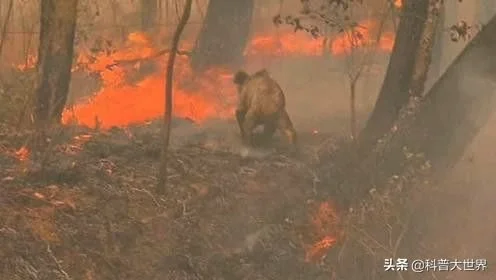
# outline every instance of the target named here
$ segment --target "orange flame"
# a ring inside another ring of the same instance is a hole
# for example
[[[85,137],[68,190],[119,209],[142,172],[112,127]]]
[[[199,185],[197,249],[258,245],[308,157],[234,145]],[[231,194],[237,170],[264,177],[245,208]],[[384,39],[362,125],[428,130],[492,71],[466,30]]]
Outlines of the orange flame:
[[[20,71],[25,71],[30,69],[34,69],[36,66],[38,60],[36,55],[28,54],[26,58],[26,59],[25,63],[14,65],[14,67],[18,69]]]
[[[28,148],[25,146],[23,146],[15,152],[15,155],[18,160],[22,162],[22,161],[26,161],[29,157],[30,156],[30,152]]]
[[[335,209],[331,202],[322,202],[319,206],[315,214],[311,217],[312,227],[318,241],[307,248],[305,260],[308,262],[317,261],[323,258],[334,244],[337,242],[339,236],[341,235],[339,225],[339,218]]]
[[[348,55],[354,49],[360,48],[374,44],[372,32],[377,29],[377,24],[371,20],[364,20],[357,25],[353,30],[348,30],[340,34],[333,39],[329,50],[324,45],[324,38],[312,38],[303,32],[291,32],[275,35],[257,35],[252,40],[245,51],[245,55],[263,55],[276,56],[299,55],[316,56],[327,52],[336,55]],[[379,37],[378,48],[379,51],[390,52],[394,43],[394,34],[390,32],[385,32]],[[358,32],[360,36],[350,36],[353,34],[357,35]]]
[[[63,113],[62,120],[64,124],[74,123],[94,128],[107,129],[114,126],[123,127],[132,124],[141,123],[161,117],[165,106],[164,93],[165,85],[164,81],[165,63],[167,55],[152,59],[158,52],[148,37],[142,33],[131,33],[124,47],[111,53],[101,52],[93,56],[86,52],[81,52],[72,70],[82,69],[99,74],[103,84],[102,88],[87,101],[66,109]],[[232,73],[222,68],[213,68],[199,76],[194,74],[189,65],[188,57],[178,56],[176,60],[173,87],[174,96],[173,113],[176,117],[188,118],[198,123],[214,118],[232,118],[237,96],[230,80]],[[322,55],[324,51],[337,55],[349,55],[353,49],[368,46],[375,42],[371,38],[372,31],[378,27],[372,20],[360,22],[356,29],[360,31],[360,40],[350,41],[350,32],[341,34],[332,40],[331,46],[324,48],[324,38],[312,39],[304,32],[282,32],[276,36],[264,34],[257,35],[249,43],[245,52],[246,56],[286,56],[290,55],[309,56]],[[154,61],[158,66],[159,70],[133,85],[129,82],[127,76],[140,70],[140,60]],[[377,43],[377,50],[390,52],[394,43],[394,34],[384,32]],[[36,57],[30,56],[24,65],[16,65],[18,69],[25,70],[36,65]],[[191,42],[184,42],[180,49],[191,49],[193,45]]]
[[[285,33],[277,35],[258,35],[253,38],[248,45],[245,51],[245,55],[249,56],[260,55],[277,56],[300,55],[314,56],[322,54],[323,42],[323,38],[313,39],[309,35],[302,32],[296,33]]]
[[[124,126],[143,122],[157,118],[163,114],[165,101],[164,96],[165,85],[164,81],[165,64],[160,62],[161,71],[147,77],[135,85],[128,85],[126,79],[127,70],[115,62],[134,60],[153,56],[157,51],[153,48],[149,39],[137,32],[129,35],[127,47],[110,55],[102,54],[98,55],[93,62],[87,65],[87,69],[101,74],[104,86],[101,90],[86,103],[78,104],[72,108],[66,110],[63,115],[63,123],[76,122],[81,125],[105,129],[115,126]],[[175,75],[173,83],[174,95],[174,116],[189,118],[196,122],[202,122],[210,118],[229,118],[233,114],[235,102],[235,89],[230,80],[231,75],[224,69],[211,69],[204,73],[201,77],[195,76],[190,68],[188,59],[178,55],[175,66]],[[78,61],[85,64],[91,60],[83,56]],[[161,61],[167,60],[161,57]]]
[[[356,49],[374,45],[376,42],[378,50],[387,52],[391,52],[394,44],[394,34],[390,32],[385,32],[379,37],[379,41],[372,39],[373,35],[372,36],[371,31],[377,29],[377,23],[370,20],[366,20],[361,22],[352,30],[347,31],[342,33],[338,36],[332,41],[331,50],[334,55],[345,55],[349,54]]]

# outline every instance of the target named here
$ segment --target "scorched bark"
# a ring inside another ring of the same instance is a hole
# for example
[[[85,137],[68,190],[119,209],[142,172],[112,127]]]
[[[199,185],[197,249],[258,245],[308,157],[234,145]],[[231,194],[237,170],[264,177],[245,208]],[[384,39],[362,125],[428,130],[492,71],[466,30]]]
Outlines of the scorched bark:
[[[396,37],[390,60],[384,81],[373,111],[358,139],[363,151],[367,151],[371,149],[377,140],[390,130],[394,122],[397,118],[400,110],[408,101],[409,95],[409,90],[415,65],[415,59],[421,41],[421,37],[427,16],[429,4],[429,0],[407,0],[403,2],[404,7],[401,15]]]
[[[191,64],[194,70],[198,72],[207,69],[212,66],[226,66],[234,68],[240,67],[243,59],[243,54],[248,40],[254,4],[253,0],[210,0],[205,19],[194,49]]]
[[[35,120],[40,123],[55,122],[60,122],[62,113],[66,103],[71,76],[72,59],[74,50],[73,46],[76,24],[78,0],[41,0],[40,41],[38,53],[38,83],[36,91]]]

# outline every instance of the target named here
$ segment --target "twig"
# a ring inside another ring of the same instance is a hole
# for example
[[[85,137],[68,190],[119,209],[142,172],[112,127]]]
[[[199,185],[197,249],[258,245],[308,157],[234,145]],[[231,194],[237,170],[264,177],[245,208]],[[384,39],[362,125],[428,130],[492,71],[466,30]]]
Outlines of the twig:
[[[49,244],[47,242],[47,251],[52,259],[56,264],[59,271],[59,272],[63,274],[66,280],[70,280],[72,279],[66,271],[65,272],[61,265],[61,261],[56,258],[51,249]]]
[[[364,230],[359,228],[354,225],[351,225],[351,227],[374,242],[377,246],[381,248],[385,251],[391,253],[392,253],[391,249],[389,249],[378,241],[365,231]]]
[[[125,60],[116,60],[113,64],[107,65],[107,69],[121,64],[131,64],[148,60],[154,59],[171,52],[170,49],[164,49],[160,51],[159,51],[153,55],[142,58],[133,59]],[[177,53],[175,54],[187,56],[191,56],[191,51],[179,50],[175,52]]]
[[[131,188],[131,190],[139,192],[142,192],[148,195],[153,201],[157,207],[161,207],[160,203],[157,200],[150,191],[149,191],[145,189]]]
[[[395,245],[393,249],[393,257],[395,260],[397,256],[397,252],[403,238],[407,231],[409,223],[409,220],[408,222],[404,224],[403,228],[399,235],[397,241],[396,239]],[[398,277],[402,280],[404,280],[404,278],[401,271],[397,271]]]
[[[173,85],[172,87],[174,66],[176,56],[181,35],[190,17],[191,12],[192,0],[187,0],[184,7],[183,13],[174,34],[171,45],[171,54],[168,58],[165,81],[165,96],[164,113],[163,117],[164,123],[162,128],[163,142],[160,153],[161,157],[158,177],[157,190],[157,194],[164,194],[166,189],[168,174],[167,176],[168,155],[169,143],[170,139],[171,121],[173,106]]]

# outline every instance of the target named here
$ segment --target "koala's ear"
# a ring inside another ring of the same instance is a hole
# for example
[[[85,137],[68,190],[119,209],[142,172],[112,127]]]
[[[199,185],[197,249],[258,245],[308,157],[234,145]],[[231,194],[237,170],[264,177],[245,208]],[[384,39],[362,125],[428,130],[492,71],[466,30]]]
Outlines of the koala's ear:
[[[249,76],[246,72],[243,71],[239,71],[234,75],[233,80],[234,84],[238,85],[242,85],[248,80]]]

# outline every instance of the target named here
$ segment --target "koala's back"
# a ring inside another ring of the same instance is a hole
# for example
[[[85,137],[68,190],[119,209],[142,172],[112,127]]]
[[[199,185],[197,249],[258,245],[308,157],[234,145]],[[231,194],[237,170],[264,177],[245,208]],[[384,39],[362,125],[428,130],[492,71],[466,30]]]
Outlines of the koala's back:
[[[266,70],[262,70],[250,76],[249,80],[244,85],[240,96],[243,100],[248,110],[261,117],[276,114],[284,110],[285,104],[285,99],[283,91],[277,82],[271,78]]]

